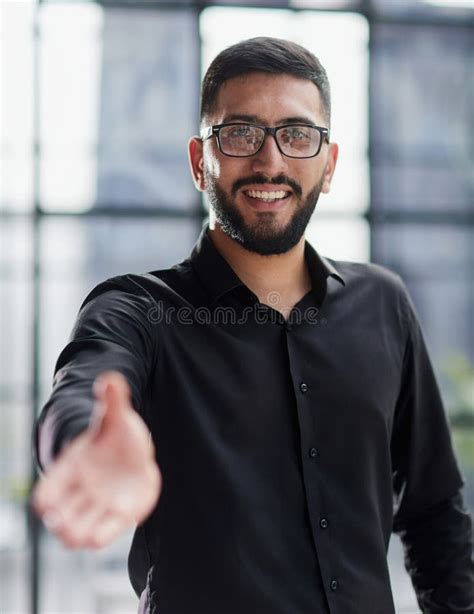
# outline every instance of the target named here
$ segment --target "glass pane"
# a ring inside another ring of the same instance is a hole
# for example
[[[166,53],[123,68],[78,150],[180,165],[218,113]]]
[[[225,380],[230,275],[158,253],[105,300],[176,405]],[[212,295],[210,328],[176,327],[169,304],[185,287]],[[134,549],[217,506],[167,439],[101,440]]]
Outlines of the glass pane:
[[[1,219],[0,226],[0,279],[14,278],[30,276],[32,268],[33,246],[33,240],[32,225],[30,220],[26,221],[20,217],[11,217]]]
[[[461,469],[466,480],[464,495],[467,507],[474,511],[474,430],[472,426],[474,419],[474,324],[472,319],[474,284],[472,273],[474,258],[474,232],[466,227],[429,225],[387,224],[374,227],[372,236],[374,260],[400,273],[406,284],[417,309],[452,427],[453,441]],[[390,543],[389,559],[395,602],[400,611],[418,612],[411,584],[403,570],[403,554],[399,539],[394,535]]]
[[[7,144],[0,159],[0,209],[9,211],[24,212],[33,208],[34,202],[34,192],[33,183],[34,163],[33,158],[25,149],[20,152],[15,152],[13,147]]]
[[[41,234],[42,300],[41,325],[41,352],[40,361],[42,388],[41,399],[45,401],[50,392],[55,362],[69,336],[79,308],[85,297],[96,284],[111,276],[133,272],[145,272],[169,267],[188,256],[200,231],[200,223],[195,220],[99,219],[47,219],[43,221]]]
[[[404,564],[404,556],[403,547],[398,536],[392,533],[390,540],[388,553],[387,557],[388,561],[392,590],[396,614],[416,614],[420,613],[415,593],[410,578],[405,569]]]
[[[454,279],[469,277],[472,272],[472,260],[474,256],[473,230],[468,227],[420,224],[406,224],[382,224],[374,226],[372,235],[374,260],[396,270],[404,277],[408,277],[414,280],[422,278],[437,279],[447,277]]]
[[[0,222],[0,612],[27,612],[29,603],[28,584],[28,557],[26,509],[25,505],[30,483],[31,458],[30,453],[30,437],[32,421],[31,389],[32,367],[32,354],[31,350],[32,336],[33,306],[31,281],[32,273],[32,236],[30,223],[22,219],[6,218]]]
[[[42,582],[41,599],[41,613],[79,614],[89,613],[106,614],[120,614],[137,612],[138,602],[127,575],[127,557],[133,532],[128,532],[115,541],[112,545],[100,551],[70,551],[49,534],[44,534],[41,575]]]
[[[0,612],[28,612],[29,595],[27,591],[28,571],[27,525],[25,510],[25,504],[30,482],[30,459],[31,405],[17,395],[9,393],[7,398],[3,389],[0,393],[0,580]]]
[[[262,36],[273,36],[288,39],[306,46],[319,58],[326,69],[331,83],[332,101],[332,130],[331,139],[339,144],[340,150],[338,165],[330,194],[323,196],[318,206],[321,211],[362,212],[369,207],[369,174],[367,154],[368,58],[368,27],[366,19],[357,14],[234,8],[210,8],[202,11],[200,23],[202,42],[202,64],[204,73],[214,57],[224,48],[242,39],[242,31],[247,37]],[[340,39],[344,39],[344,50],[339,44]]]
[[[59,158],[55,155],[50,156],[46,150],[40,159],[41,177],[41,201],[46,211],[85,211],[91,209],[91,203],[96,203],[97,193],[97,159],[91,156],[79,155],[75,152],[70,152]],[[108,204],[113,205],[113,202]]]
[[[2,279],[1,284],[0,297],[2,302],[0,310],[1,319],[0,344],[0,385],[6,393],[10,391],[21,390],[26,394],[30,392],[29,384],[31,380],[33,355],[32,349],[33,333],[33,291],[31,281],[27,279]]]
[[[474,103],[474,89],[467,84],[472,82],[472,55],[474,45],[471,28],[451,27],[382,25],[374,25],[372,75],[373,207],[382,209],[409,210],[418,209],[448,212],[453,211],[466,211],[473,208],[472,189],[474,178],[474,129],[472,115]]]
[[[474,446],[474,399],[473,395],[474,379],[474,323],[472,318],[474,289],[473,267],[474,257],[474,232],[470,227],[404,224],[388,225],[374,228],[373,239],[374,260],[399,272],[406,283],[419,315],[453,431],[453,439],[461,467],[466,479],[465,495],[469,509],[474,510],[474,459],[472,453]]]
[[[259,3],[254,0],[237,0],[236,2],[233,0],[212,0],[205,3],[210,5],[214,4],[221,5],[227,5],[243,7],[250,7]],[[288,0],[269,0],[271,1],[262,3],[268,5],[272,8],[284,7],[285,9],[288,5]]]
[[[432,357],[438,372],[442,376],[445,384],[450,369],[460,356],[469,361],[474,369],[474,344],[472,314],[470,307],[470,295],[472,288],[469,278],[458,275],[458,279],[446,278],[436,279],[407,277],[405,281],[409,284],[411,294],[420,314]]]
[[[103,10],[97,5],[89,5],[78,3],[73,6],[43,6],[40,12],[40,27],[41,37],[40,56],[41,68],[40,77],[42,82],[40,104],[41,111],[40,132],[42,143],[47,148],[86,148],[94,145],[97,137],[97,123],[100,105],[101,67],[103,48],[102,38],[103,20]]]
[[[55,364],[60,352],[66,344],[73,327],[80,305],[94,284],[88,283],[82,278],[72,278],[70,282],[65,276],[63,279],[54,281],[45,278],[41,285],[42,304],[41,319],[40,351],[39,362],[41,380],[42,384],[41,388],[40,401],[41,406],[45,403],[50,393]]]
[[[44,209],[67,210],[88,209],[96,200],[97,184],[97,162],[96,158],[101,79],[103,10],[97,5],[77,4],[73,6],[42,6],[40,13],[40,131],[41,153],[41,201]]]
[[[20,548],[12,544],[12,537],[21,536],[22,531],[26,536],[25,521],[21,506],[14,505],[1,501],[0,506],[0,520],[3,532],[9,537],[7,544],[2,544],[0,551],[0,575],[1,579],[0,602],[0,611],[6,614],[13,613],[28,613],[29,596],[27,591],[28,553],[26,547]]]
[[[31,414],[31,406],[23,388],[19,389],[16,393],[8,395],[8,399],[2,398],[2,407],[0,415],[1,426],[0,445],[1,497],[8,500],[13,504],[20,505],[24,503],[29,488],[30,470],[31,463],[29,454],[25,454],[25,450],[30,450]],[[4,533],[5,527],[0,524],[3,540],[12,540],[12,534]],[[24,545],[25,530],[21,529],[19,536],[18,545]],[[10,547],[14,545],[13,541],[9,541]],[[21,522],[25,522],[22,517]]]
[[[321,255],[340,260],[351,260],[363,262],[368,262],[370,255],[370,231],[368,223],[364,218],[355,217],[337,217],[329,218],[315,214],[307,228],[306,235],[307,239]]]
[[[119,218],[99,217],[98,218],[44,219],[42,223],[41,245],[42,271],[45,278],[67,279],[74,281],[83,278],[92,283],[97,283],[109,276],[131,272],[140,272],[164,268],[176,263],[187,256],[200,230],[201,224],[198,220],[188,219]]]
[[[474,414],[474,409],[471,394],[471,426],[453,425],[452,433],[453,435],[453,441],[462,472],[466,482],[464,489],[464,495],[466,504],[472,515],[474,514],[474,430],[472,427],[472,414]],[[473,377],[471,368],[471,391],[472,389],[472,379]]]
[[[360,4],[360,0],[289,0],[288,5],[289,3],[290,8],[311,9],[329,9],[333,10],[340,9],[344,9],[348,10],[356,8]]]
[[[458,18],[472,16],[473,8],[472,0],[376,0],[372,0],[378,11],[391,15],[421,17],[437,17],[441,20],[453,17]]]
[[[348,149],[344,150],[341,146],[334,176],[331,185],[329,194],[321,194],[317,206],[319,211],[330,214],[333,212],[350,213],[362,213],[367,210],[370,197],[369,176],[369,168],[367,160],[365,156],[359,155],[353,150]]]
[[[9,218],[1,220],[0,227],[0,389],[10,396],[15,390],[22,390],[24,395],[29,394],[29,385],[32,373],[32,354],[31,350],[33,314],[33,296],[31,282],[33,272],[32,253],[32,228],[30,222],[20,219]]]
[[[199,88],[196,60],[198,44],[194,12],[155,11],[102,8],[98,4],[45,4],[41,10],[41,139],[43,159],[41,167],[41,198],[45,210],[85,210],[97,205],[117,207],[166,207],[180,209],[196,209],[200,204],[189,174],[187,156],[187,140],[196,130],[195,120]]]
[[[419,162],[394,164],[390,161],[385,162],[381,158],[375,160],[372,171],[373,183],[373,207],[379,209],[402,211],[429,210],[447,213],[471,208],[471,187],[472,181],[468,160],[461,161],[458,167],[432,165],[431,167]]]
[[[473,5],[472,0],[422,0],[420,1],[426,5],[426,10],[432,10],[437,8],[442,10],[448,9],[449,13],[454,16],[460,15],[460,9],[466,9],[463,14],[472,16],[474,9]],[[448,13],[444,13],[445,15]]]
[[[33,205],[33,117],[34,110],[33,87],[33,41],[32,34],[33,28],[34,2],[27,1],[21,2],[8,1],[0,3],[0,90],[1,94],[0,117],[0,209],[23,211],[31,209]]]

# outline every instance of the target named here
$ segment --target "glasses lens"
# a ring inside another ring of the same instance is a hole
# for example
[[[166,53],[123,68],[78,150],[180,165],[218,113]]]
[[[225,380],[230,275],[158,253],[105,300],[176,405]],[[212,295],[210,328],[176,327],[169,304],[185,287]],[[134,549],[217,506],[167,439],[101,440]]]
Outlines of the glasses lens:
[[[254,154],[260,146],[266,133],[260,128],[255,126],[244,124],[233,124],[222,127],[219,134],[220,146],[223,153],[234,156],[249,156]]]
[[[299,125],[284,126],[276,131],[276,137],[279,145],[283,153],[291,157],[310,157],[315,155],[319,150],[321,143],[321,134],[317,129],[309,126]]]

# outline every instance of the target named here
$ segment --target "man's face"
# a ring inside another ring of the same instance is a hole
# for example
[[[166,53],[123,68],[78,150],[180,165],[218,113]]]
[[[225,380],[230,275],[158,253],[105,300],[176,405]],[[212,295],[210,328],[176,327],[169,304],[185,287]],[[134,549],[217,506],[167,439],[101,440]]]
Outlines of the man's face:
[[[337,145],[324,143],[317,157],[306,159],[295,159],[284,156],[279,150],[273,136],[267,135],[260,151],[252,157],[237,158],[226,156],[219,151],[215,136],[202,143],[197,138],[190,141],[190,158],[194,179],[198,189],[205,191],[217,222],[224,233],[248,250],[264,255],[285,253],[299,242],[314,210],[321,191],[328,192],[337,157]],[[290,76],[254,73],[228,80],[220,88],[214,111],[209,121],[212,125],[230,122],[244,122],[267,126],[275,126],[292,123],[307,123],[327,127],[318,89],[311,81]],[[271,196],[285,191],[285,197],[274,199],[263,198],[262,191]]]

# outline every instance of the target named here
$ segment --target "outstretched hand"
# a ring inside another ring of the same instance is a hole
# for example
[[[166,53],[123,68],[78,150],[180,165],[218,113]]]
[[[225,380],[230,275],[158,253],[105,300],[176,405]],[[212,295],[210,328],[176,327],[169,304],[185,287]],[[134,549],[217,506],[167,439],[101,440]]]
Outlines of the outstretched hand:
[[[35,488],[32,499],[33,508],[50,530],[58,536],[65,545],[72,548],[98,548],[108,544],[125,530],[146,518],[156,504],[161,491],[161,475],[154,457],[154,450],[147,427],[132,406],[129,384],[119,372],[109,371],[100,375],[93,386],[96,402],[90,427],[67,444]]]

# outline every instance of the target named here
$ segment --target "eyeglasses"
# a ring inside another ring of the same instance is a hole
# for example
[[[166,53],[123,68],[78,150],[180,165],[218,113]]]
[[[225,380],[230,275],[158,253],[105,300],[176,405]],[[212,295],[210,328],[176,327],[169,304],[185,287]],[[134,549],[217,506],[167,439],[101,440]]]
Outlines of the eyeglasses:
[[[224,155],[232,157],[248,157],[257,154],[263,146],[266,135],[270,135],[274,137],[279,150],[284,155],[291,158],[309,158],[317,156],[325,139],[329,143],[329,129],[310,124],[291,124],[274,127],[269,127],[240,123],[229,123],[210,126],[201,131],[201,137],[203,141],[215,135],[217,139],[218,148]]]

